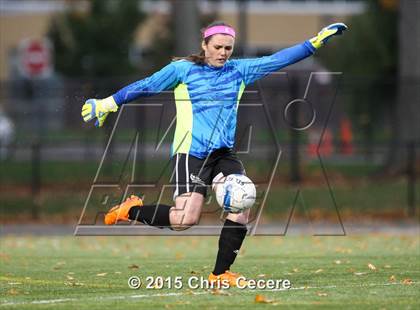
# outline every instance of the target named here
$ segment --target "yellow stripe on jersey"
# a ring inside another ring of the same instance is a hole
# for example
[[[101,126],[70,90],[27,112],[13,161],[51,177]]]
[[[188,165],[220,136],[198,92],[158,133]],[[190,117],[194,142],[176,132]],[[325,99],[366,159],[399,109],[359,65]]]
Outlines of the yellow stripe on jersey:
[[[244,91],[246,86],[245,85],[244,81],[242,81],[240,87],[238,94],[237,104],[236,108],[238,108],[239,103]]]
[[[180,153],[188,154],[191,147],[192,141],[193,115],[192,108],[192,104],[189,96],[188,89],[186,84],[180,83],[174,90],[175,101],[176,107],[176,116],[177,118],[173,144],[173,154]]]

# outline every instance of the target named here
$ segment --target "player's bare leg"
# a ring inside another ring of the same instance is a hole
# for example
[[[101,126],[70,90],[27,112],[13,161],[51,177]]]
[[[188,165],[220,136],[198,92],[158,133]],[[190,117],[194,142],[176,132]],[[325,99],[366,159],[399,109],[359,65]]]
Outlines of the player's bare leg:
[[[202,208],[204,201],[204,197],[202,194],[193,192],[194,193],[186,193],[177,197],[175,201],[175,207],[171,208],[169,217],[172,229],[177,230],[183,230],[188,228],[194,225],[198,224],[200,217]]]
[[[249,219],[250,209],[248,209],[241,213],[229,213],[227,217],[225,218],[227,219],[232,220],[231,221],[245,225],[247,224]]]

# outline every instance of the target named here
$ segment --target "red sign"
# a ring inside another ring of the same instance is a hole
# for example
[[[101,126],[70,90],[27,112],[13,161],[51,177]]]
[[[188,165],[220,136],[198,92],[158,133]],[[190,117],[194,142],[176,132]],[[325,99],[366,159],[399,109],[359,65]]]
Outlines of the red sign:
[[[50,42],[46,39],[26,39],[21,42],[19,49],[20,59],[20,70],[23,75],[30,78],[44,78],[50,76],[52,72],[51,55],[51,46]]]

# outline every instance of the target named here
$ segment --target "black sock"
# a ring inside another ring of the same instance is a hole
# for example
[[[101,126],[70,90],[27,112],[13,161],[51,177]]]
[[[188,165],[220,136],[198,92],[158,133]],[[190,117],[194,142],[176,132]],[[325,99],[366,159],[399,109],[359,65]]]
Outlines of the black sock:
[[[234,261],[238,253],[244,239],[246,235],[247,231],[246,225],[234,222],[228,219],[226,219],[220,235],[219,242],[219,248],[214,269],[213,274],[218,275],[223,273],[230,268]]]
[[[129,211],[129,219],[139,221],[145,224],[162,228],[166,228],[164,227],[170,228],[170,224],[169,215],[171,206],[160,204],[158,205],[152,205],[136,206],[132,207]]]

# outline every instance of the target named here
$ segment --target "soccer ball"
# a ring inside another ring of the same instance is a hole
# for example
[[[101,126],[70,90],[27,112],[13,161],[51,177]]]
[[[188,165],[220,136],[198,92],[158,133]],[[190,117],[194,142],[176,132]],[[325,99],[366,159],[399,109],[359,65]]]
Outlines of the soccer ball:
[[[244,211],[252,207],[255,202],[256,196],[256,190],[255,186],[251,180],[244,175],[236,174],[228,175],[223,183],[217,184],[215,192],[217,201],[220,206],[226,211],[232,213],[239,213]]]

